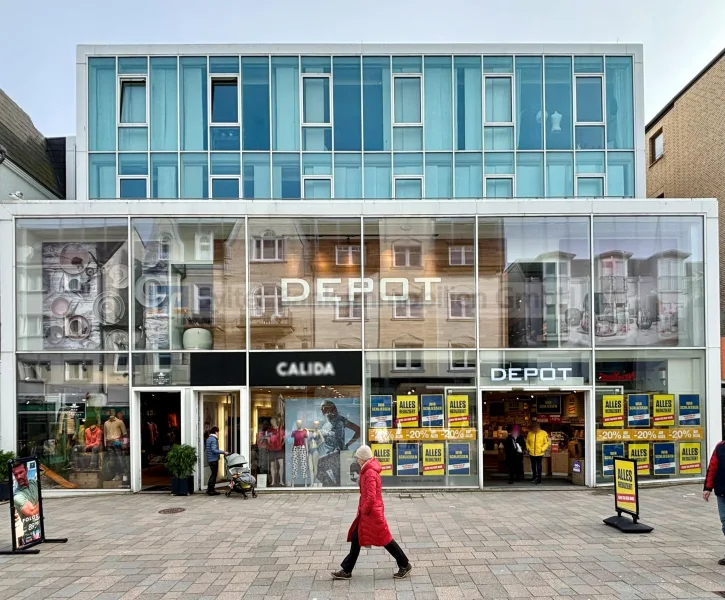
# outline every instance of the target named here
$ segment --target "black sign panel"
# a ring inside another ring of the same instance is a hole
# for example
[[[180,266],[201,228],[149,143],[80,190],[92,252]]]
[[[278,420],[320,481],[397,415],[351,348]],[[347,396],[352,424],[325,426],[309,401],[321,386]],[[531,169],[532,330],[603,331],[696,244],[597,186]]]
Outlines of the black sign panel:
[[[250,352],[250,386],[321,385],[362,385],[362,353],[357,351],[324,352],[303,352]]]
[[[199,352],[190,354],[190,386],[246,386],[246,352],[230,352],[206,353]]]
[[[152,381],[154,385],[167,386],[171,384],[171,376],[170,372],[164,371],[158,371],[153,373]]]

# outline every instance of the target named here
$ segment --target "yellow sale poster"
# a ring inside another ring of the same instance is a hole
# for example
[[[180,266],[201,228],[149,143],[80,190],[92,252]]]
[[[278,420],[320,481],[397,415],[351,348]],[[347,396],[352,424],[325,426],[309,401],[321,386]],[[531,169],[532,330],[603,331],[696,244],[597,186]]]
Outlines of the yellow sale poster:
[[[637,462],[637,472],[639,476],[650,475],[650,449],[649,444],[628,444],[628,457]]]
[[[382,467],[381,476],[389,476],[393,475],[393,444],[384,444],[372,443],[371,447],[374,456],[378,461]]]
[[[469,404],[469,398],[465,395],[451,395],[447,397],[448,413],[448,419],[449,427],[469,427],[470,423]]]
[[[680,451],[679,470],[680,474],[698,474],[702,473],[701,443],[697,442],[680,442]]]
[[[675,426],[675,399],[674,395],[661,395],[655,394],[653,400],[654,407],[653,412],[653,423],[655,427],[668,426]]]
[[[638,513],[638,509],[636,479],[636,464],[633,460],[614,458],[615,480],[615,505],[617,509],[635,515]]]
[[[418,396],[414,395],[398,395],[397,400],[396,427],[413,428],[418,427],[419,415],[419,407]]]
[[[603,409],[602,414],[602,423],[604,427],[624,427],[624,395],[603,395],[602,405]]]
[[[437,475],[441,476],[444,475],[444,444],[441,443],[437,444],[423,444],[423,476]]]

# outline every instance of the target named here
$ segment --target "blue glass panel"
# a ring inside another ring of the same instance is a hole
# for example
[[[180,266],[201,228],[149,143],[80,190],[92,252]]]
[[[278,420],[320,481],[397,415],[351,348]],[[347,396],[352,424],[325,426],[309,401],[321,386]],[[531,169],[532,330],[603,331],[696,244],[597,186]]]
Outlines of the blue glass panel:
[[[426,150],[453,150],[453,115],[452,92],[452,57],[425,57],[424,70],[425,98],[425,116],[424,125]]]
[[[271,74],[272,84],[272,132],[273,150],[291,150],[295,151],[300,149],[299,74],[299,61],[297,57],[273,57]]]
[[[151,150],[170,150],[174,151],[178,149],[178,73],[177,58],[172,57],[151,58],[150,89],[150,112]]]
[[[142,57],[118,57],[118,74],[148,74],[148,58],[144,56]]]
[[[574,175],[573,154],[567,152],[557,153],[546,153],[547,179],[547,188],[546,197],[574,197]]]
[[[517,149],[522,150],[534,150],[543,148],[542,90],[542,57],[516,57],[515,63],[516,71],[516,113],[518,128]]]
[[[271,179],[270,154],[256,154],[245,153],[242,158],[243,162],[244,180],[244,198],[259,198],[268,199],[272,197],[271,190]]]
[[[484,148],[487,150],[514,150],[514,127],[506,127],[496,126],[494,127],[484,127]]]
[[[421,123],[421,79],[418,77],[398,77],[394,79],[394,103],[395,123]]]
[[[300,158],[299,154],[287,154],[275,153],[273,156],[273,199],[301,199],[300,171]]]
[[[303,175],[332,175],[332,154],[303,154],[302,158],[303,170]]]
[[[221,199],[236,199],[240,198],[240,186],[238,178],[228,178],[222,179],[216,178],[212,180],[212,198]]]
[[[393,175],[423,175],[423,153],[393,153]]]
[[[118,143],[120,151],[144,151],[148,150],[148,129],[145,127],[120,127],[118,134]]]
[[[89,130],[88,135],[90,151],[116,151],[116,64],[114,58],[89,58],[89,103],[88,110]]]
[[[422,73],[422,69],[423,61],[421,56],[393,56],[392,59],[393,73]]]
[[[514,153],[491,153],[487,152],[484,156],[484,169],[486,174],[514,174]]]
[[[605,174],[605,152],[576,152],[576,173],[586,173]]]
[[[327,77],[305,77],[303,80],[303,122],[309,124],[330,124],[330,79]]]
[[[606,83],[607,105],[607,144],[609,149],[634,149],[634,105],[632,56],[606,57]]]
[[[513,73],[513,56],[483,56],[483,71],[486,73]]]
[[[393,134],[393,149],[396,151],[412,151],[423,150],[423,127],[394,127]]]
[[[395,198],[410,199],[420,199],[423,197],[422,190],[422,178],[417,178],[413,179],[395,179]]]
[[[302,73],[331,73],[331,58],[328,56],[324,56],[320,57],[301,57]]]
[[[537,198],[544,197],[544,181],[543,154],[539,153],[518,153],[516,159],[516,165],[517,169],[516,178],[516,196],[522,198],[533,197]]]
[[[460,198],[480,198],[483,194],[483,178],[482,153],[456,153],[455,158],[455,197]]]
[[[306,179],[304,183],[305,199],[327,199],[331,198],[332,188],[332,184],[331,179]]]
[[[328,151],[332,150],[332,129],[330,128],[308,127],[310,128],[303,128],[303,150],[310,151]]]
[[[364,137],[364,149],[368,151],[375,151],[390,150],[391,136],[391,104],[390,57],[363,57],[363,115]]]
[[[576,146],[577,150],[590,150],[605,149],[604,142],[605,134],[603,126],[576,126]]]
[[[147,183],[146,179],[125,179],[121,178],[119,184],[119,197],[122,199],[143,199],[147,198]]]
[[[211,156],[211,175],[240,175],[240,155],[237,153],[213,153]]]
[[[238,78],[212,78],[211,85],[211,103],[212,123],[238,123]]]
[[[235,56],[211,56],[209,59],[209,67],[210,73],[235,74],[239,74],[239,57]]]
[[[577,196],[580,197],[595,198],[604,196],[604,182],[603,178],[577,178]]]
[[[513,198],[513,179],[509,178],[496,178],[494,179],[490,178],[486,180],[486,198]]]
[[[361,77],[361,65],[359,57],[334,57],[333,62],[333,93],[334,115],[334,149],[338,151],[362,151],[362,100]]]
[[[208,110],[207,101],[207,57],[181,57],[180,62],[181,73],[180,80],[181,132],[181,150],[207,150],[208,146],[207,137]]]
[[[512,116],[512,77],[485,77],[485,121],[488,123],[509,123],[513,121]]]
[[[370,154],[366,153],[364,156],[364,198],[391,198],[391,154]]]
[[[572,62],[570,57],[545,57],[545,111],[546,119],[545,128],[546,148],[556,150],[571,150],[573,146],[573,101]]]
[[[159,154],[153,153],[151,156],[151,172],[152,176],[151,187],[151,198],[178,198],[178,156],[176,153],[170,154]]]
[[[119,175],[148,175],[148,154],[142,153],[137,153],[133,154],[120,154],[118,159],[119,161]]]
[[[576,56],[574,59],[574,73],[604,73],[604,60],[602,56]]]
[[[603,122],[602,92],[602,77],[576,77],[577,109],[577,122]]]
[[[216,151],[240,151],[240,127],[213,127],[210,129],[211,133],[211,150]]]
[[[482,100],[481,91],[482,87],[481,60],[477,57],[456,57],[454,61],[455,75],[455,84],[454,93],[456,150],[480,150],[482,146]]]
[[[201,199],[208,198],[208,154],[185,154],[181,153],[181,198]]]
[[[270,107],[269,62],[268,58],[244,57],[242,61],[242,80],[243,88],[242,92],[243,144],[245,150],[270,150]]]
[[[425,198],[445,198],[450,199],[453,195],[453,157],[451,153],[426,153],[425,158]]]
[[[634,153],[630,152],[609,152],[607,155],[607,196],[620,197],[634,197],[635,193],[634,158]]]
[[[335,154],[334,161],[334,176],[335,198],[347,198],[362,199],[362,154]]]
[[[89,195],[90,199],[112,199],[116,197],[116,158],[115,154],[89,154]]]

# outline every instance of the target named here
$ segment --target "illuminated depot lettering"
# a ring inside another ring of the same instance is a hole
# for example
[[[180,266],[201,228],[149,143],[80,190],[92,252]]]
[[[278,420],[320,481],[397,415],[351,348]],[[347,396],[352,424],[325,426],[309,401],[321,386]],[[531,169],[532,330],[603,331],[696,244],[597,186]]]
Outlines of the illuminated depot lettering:
[[[545,368],[526,367],[522,368],[490,368],[490,379],[493,381],[526,381],[536,379],[543,381],[554,381],[558,379],[564,380],[571,376],[573,368]]]
[[[380,300],[385,301],[404,300],[408,298],[410,283],[407,278],[397,277],[395,278],[381,278],[379,282]],[[303,279],[295,278],[281,279],[281,296],[282,302],[302,302],[309,298],[311,291],[309,282]],[[344,300],[340,297],[335,295],[336,291],[333,286],[339,286],[343,284],[343,278],[320,278],[316,280],[315,301],[319,303],[326,302],[340,303]],[[371,278],[348,278],[347,283],[349,299],[358,294],[368,294],[373,292],[375,281]],[[435,277],[418,277],[413,279],[414,283],[423,284],[424,299],[429,302],[432,298],[432,284],[441,283],[441,278]],[[389,286],[397,285],[401,291],[397,294],[389,294]]]

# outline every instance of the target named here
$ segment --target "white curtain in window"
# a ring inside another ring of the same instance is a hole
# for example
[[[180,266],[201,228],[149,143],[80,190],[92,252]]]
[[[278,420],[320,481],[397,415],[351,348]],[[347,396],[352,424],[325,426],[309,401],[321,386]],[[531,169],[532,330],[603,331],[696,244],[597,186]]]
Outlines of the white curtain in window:
[[[176,60],[172,59],[173,63],[156,66],[152,58],[150,89],[150,100],[151,150],[177,150],[177,128],[178,124],[177,103],[178,89]]]
[[[144,123],[146,120],[146,88],[144,82],[122,82],[121,91],[121,123]]]
[[[295,60],[294,64],[286,65],[279,65],[273,58],[272,79],[273,101],[272,105],[273,117],[273,146],[275,150],[299,150],[300,123],[299,108],[299,71]]]
[[[203,80],[206,68],[187,65],[182,70],[183,85],[182,106],[183,149],[204,149],[204,131],[206,124],[200,116],[204,114],[203,107],[203,100],[201,91],[205,89]]]
[[[334,174],[335,192],[335,198],[349,198],[356,199],[362,197],[362,188],[361,167],[359,159],[356,164],[346,164],[337,158],[336,159]]]
[[[475,69],[466,68],[464,72],[465,131],[466,149],[478,149],[482,148],[482,131],[481,127],[482,117],[482,109],[480,92],[481,82],[481,74],[480,69]]]
[[[427,150],[449,150],[453,148],[452,134],[452,75],[450,63],[443,67],[427,66],[428,61],[426,61],[425,76],[425,133]]]
[[[177,186],[177,167],[174,165],[161,165],[156,168],[156,174],[157,198],[174,198],[178,197]]]
[[[492,78],[488,77],[485,82],[485,90],[486,122],[512,122],[511,83],[511,78]]]
[[[632,147],[631,142],[634,128],[631,107],[633,100],[633,96],[631,74],[627,70],[610,67],[607,71],[607,86],[608,90],[607,107],[607,113],[608,147],[614,149],[628,149]]]
[[[395,96],[394,100],[395,108],[395,123],[417,123],[421,122],[421,81],[419,77],[399,77],[394,79],[394,88]]]
[[[325,123],[329,122],[329,111],[324,110],[330,99],[325,99],[325,94],[329,94],[328,80],[321,78],[303,78],[304,87],[303,91],[304,95],[304,104],[303,108],[304,114],[304,122],[309,123]]]

